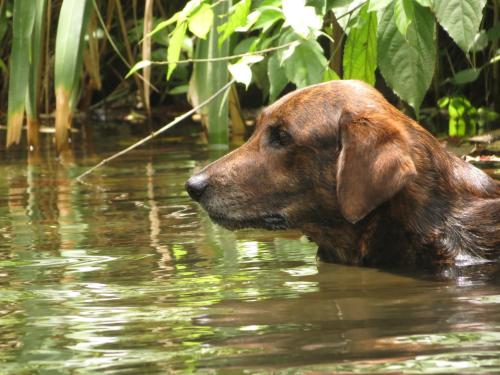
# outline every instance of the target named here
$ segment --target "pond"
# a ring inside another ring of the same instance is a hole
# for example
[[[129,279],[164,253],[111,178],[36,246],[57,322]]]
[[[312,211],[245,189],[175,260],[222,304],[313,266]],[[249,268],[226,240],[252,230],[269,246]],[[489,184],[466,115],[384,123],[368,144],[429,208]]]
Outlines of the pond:
[[[90,185],[77,184],[73,178],[123,146],[116,138],[94,147],[94,152],[78,152],[72,164],[64,166],[55,161],[50,150],[43,153],[41,162],[28,165],[22,156],[0,162],[0,374],[88,374],[215,373],[411,373],[424,372],[457,373],[500,372],[500,285],[482,272],[442,282],[421,275],[400,275],[380,270],[318,263],[315,258],[316,246],[296,232],[241,231],[232,233],[213,224],[184,191],[184,180],[212,157],[201,145],[181,143],[173,137],[157,141],[116,160],[87,178]]]

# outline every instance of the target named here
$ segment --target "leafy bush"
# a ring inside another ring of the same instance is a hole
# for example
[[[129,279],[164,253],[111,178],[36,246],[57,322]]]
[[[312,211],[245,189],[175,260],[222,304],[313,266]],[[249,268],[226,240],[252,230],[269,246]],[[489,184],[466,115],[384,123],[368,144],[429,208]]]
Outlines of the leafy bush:
[[[448,84],[452,91],[460,90],[460,86],[476,81],[485,70],[491,70],[500,59],[500,52],[496,49],[500,31],[498,20],[483,17],[487,0],[307,0],[239,0],[232,5],[226,22],[219,29],[219,43],[231,38],[230,72],[236,80],[245,84],[255,83],[272,102],[290,82],[300,87],[332,79],[359,79],[375,85],[377,68],[387,85],[418,114],[424,98],[435,79],[437,95],[448,94],[438,86]],[[183,40],[193,35],[197,41],[206,38],[214,19],[210,0],[190,0],[181,11],[159,25],[154,32],[171,27],[168,57],[167,77],[171,75],[181,57]],[[449,56],[449,49],[456,55],[458,48],[462,51],[460,57],[467,65],[457,71]],[[451,38],[455,45],[442,50],[438,40],[439,33],[448,35],[441,38]],[[488,11],[498,18],[498,3],[492,2],[495,11]],[[480,28],[487,23],[492,25],[489,29]],[[436,68],[440,68],[440,76],[436,78]],[[141,62],[136,69],[150,62]],[[263,57],[249,59],[250,55]],[[334,62],[340,56],[341,64]]]

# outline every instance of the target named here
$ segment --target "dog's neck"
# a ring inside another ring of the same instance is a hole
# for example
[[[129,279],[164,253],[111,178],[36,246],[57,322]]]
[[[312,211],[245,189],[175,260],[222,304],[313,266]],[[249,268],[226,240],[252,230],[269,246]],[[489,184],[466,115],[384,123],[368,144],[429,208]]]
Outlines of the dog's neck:
[[[497,226],[500,219],[500,195],[499,184],[481,171],[457,158],[448,154],[443,149],[443,154],[435,156],[434,163],[429,169],[418,174],[417,178],[392,199],[376,209],[358,223],[353,224],[337,219],[330,224],[312,225],[304,227],[304,232],[319,245],[318,256],[327,261],[355,265],[409,267],[418,266],[432,268],[447,264],[467,263],[496,257],[500,246],[500,234]],[[464,175],[473,177],[464,181]]]

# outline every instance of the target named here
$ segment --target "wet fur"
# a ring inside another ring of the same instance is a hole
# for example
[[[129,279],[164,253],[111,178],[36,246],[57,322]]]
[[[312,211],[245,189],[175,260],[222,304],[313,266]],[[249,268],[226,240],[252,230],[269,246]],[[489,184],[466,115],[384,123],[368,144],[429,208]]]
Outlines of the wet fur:
[[[500,252],[500,184],[481,171],[445,150],[431,134],[391,105],[372,87],[357,81],[335,81],[301,89],[289,94],[264,110],[258,119],[256,130],[246,144],[208,166],[197,175],[206,179],[207,186],[199,200],[213,220],[228,228],[258,227],[269,229],[299,228],[319,245],[318,256],[327,261],[357,265],[404,267],[432,267],[498,259]],[[281,139],[278,134],[288,135]],[[276,142],[277,131],[280,142]]]

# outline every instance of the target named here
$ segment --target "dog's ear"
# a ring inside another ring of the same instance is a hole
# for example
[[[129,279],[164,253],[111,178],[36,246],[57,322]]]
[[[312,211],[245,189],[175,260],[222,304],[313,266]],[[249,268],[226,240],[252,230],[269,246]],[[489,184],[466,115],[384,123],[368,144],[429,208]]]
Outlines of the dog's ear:
[[[375,113],[374,115],[356,119],[349,116],[343,116],[339,121],[340,136],[339,137],[341,149],[337,166],[337,197],[342,215],[351,223],[355,223],[363,218],[375,208],[395,195],[416,173],[415,165],[410,154],[410,148],[406,135],[394,119],[390,119]]]

